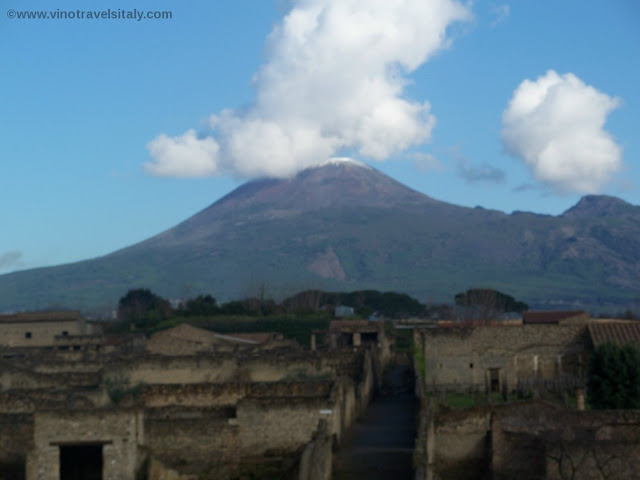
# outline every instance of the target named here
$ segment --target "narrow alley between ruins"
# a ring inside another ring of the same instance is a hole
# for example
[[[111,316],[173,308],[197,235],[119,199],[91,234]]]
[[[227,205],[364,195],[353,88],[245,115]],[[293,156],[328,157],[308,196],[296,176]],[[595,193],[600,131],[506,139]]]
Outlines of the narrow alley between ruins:
[[[412,460],[416,427],[415,419],[416,409],[416,401],[413,391],[414,377],[410,365],[396,365],[388,368],[385,374],[383,387],[372,401],[366,413],[351,427],[340,448],[334,455],[333,480],[365,479],[370,480],[409,480],[413,478]]]

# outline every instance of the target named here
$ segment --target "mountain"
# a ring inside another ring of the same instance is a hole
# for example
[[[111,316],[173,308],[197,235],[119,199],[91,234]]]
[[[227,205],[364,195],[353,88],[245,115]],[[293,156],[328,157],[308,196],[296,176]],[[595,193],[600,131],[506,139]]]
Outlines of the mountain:
[[[311,288],[350,290],[367,288],[405,292],[423,301],[451,301],[454,294],[472,287],[493,287],[539,308],[627,308],[640,293],[640,208],[613,197],[589,195],[558,217],[517,211],[511,214],[480,208],[467,208],[441,202],[406,187],[373,168],[355,161],[333,161],[305,170],[292,179],[265,179],[248,182],[192,217],[170,229],[144,241],[102,257],[66,265],[15,272],[0,276],[0,311],[55,307],[110,310],[128,289],[146,287],[169,299],[184,298],[207,292],[222,300],[257,294],[263,290],[278,298]]]
[[[578,218],[601,217],[617,217],[628,216],[632,217],[637,214],[637,208],[622,200],[615,197],[600,195],[587,195],[580,200],[575,206],[563,213],[564,217],[577,219]]]

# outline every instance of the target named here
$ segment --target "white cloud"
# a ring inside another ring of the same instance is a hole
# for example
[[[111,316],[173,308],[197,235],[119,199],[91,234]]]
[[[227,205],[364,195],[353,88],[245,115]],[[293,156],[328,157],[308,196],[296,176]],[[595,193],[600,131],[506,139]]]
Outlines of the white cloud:
[[[444,164],[437,158],[433,154],[427,153],[420,153],[417,152],[409,154],[409,158],[413,159],[415,168],[420,171],[424,172],[432,170],[435,171],[443,171],[445,168]]]
[[[148,144],[152,161],[145,165],[148,172],[156,175],[191,176],[230,173],[247,177],[264,175],[285,176],[344,152],[380,161],[398,152],[427,141],[435,124],[428,102],[412,101],[404,95],[408,75],[431,57],[435,52],[448,46],[447,28],[454,22],[468,20],[471,16],[468,7],[454,0],[297,0],[283,19],[268,36],[266,50],[267,60],[253,77],[257,97],[250,107],[238,111],[227,110],[211,117],[211,136],[198,139],[192,131],[173,139],[162,134]]]
[[[491,23],[491,26],[495,26],[503,22],[509,17],[510,13],[510,4],[504,4],[500,5],[492,4],[491,9],[493,16],[495,17]]]
[[[493,183],[501,183],[505,181],[506,175],[504,171],[493,166],[485,162],[474,165],[469,159],[462,159],[457,162],[457,174],[461,177],[468,183],[486,182]]]
[[[18,269],[24,266],[22,259],[23,256],[21,252],[15,251],[9,251],[0,255],[0,271],[8,271]]]
[[[603,128],[608,114],[620,105],[620,101],[605,94],[588,85],[571,73],[560,75],[551,70],[534,81],[525,80],[516,89],[502,117],[502,142],[509,153],[523,160],[532,171],[535,178],[561,192],[597,193],[621,167],[621,149]]]
[[[217,169],[219,146],[212,138],[197,138],[195,131],[190,130],[181,136],[171,138],[163,134],[150,141],[146,146],[154,160],[145,164],[145,168],[148,173],[161,176],[193,177],[210,175],[216,173]]]

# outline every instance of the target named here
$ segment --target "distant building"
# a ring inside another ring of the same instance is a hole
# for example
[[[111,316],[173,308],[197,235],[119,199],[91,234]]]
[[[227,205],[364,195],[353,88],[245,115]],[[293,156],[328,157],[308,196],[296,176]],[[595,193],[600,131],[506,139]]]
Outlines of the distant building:
[[[525,323],[521,325],[502,322],[487,324],[460,324],[439,322],[437,327],[414,329],[414,344],[420,353],[416,356],[416,371],[421,372],[423,391],[486,392],[507,392],[554,388],[558,390],[570,390],[574,388],[583,388],[588,360],[594,349],[606,342],[612,342],[622,345],[629,343],[640,345],[640,322],[591,319],[585,312],[577,311],[558,312],[524,312]]]
[[[338,318],[341,318],[353,316],[355,312],[353,307],[345,306],[337,306],[334,310],[334,316]]]
[[[86,322],[78,311],[47,311],[45,312],[29,312],[6,315],[0,315],[0,347],[52,347],[57,344],[56,337],[66,337],[87,335],[99,332],[99,328]]]

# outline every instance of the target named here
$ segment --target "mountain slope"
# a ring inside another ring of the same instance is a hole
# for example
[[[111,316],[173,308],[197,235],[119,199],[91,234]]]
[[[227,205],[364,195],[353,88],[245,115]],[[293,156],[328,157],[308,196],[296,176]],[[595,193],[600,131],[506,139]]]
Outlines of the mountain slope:
[[[412,190],[367,165],[342,161],[307,169],[290,180],[259,180],[247,183],[184,222],[145,241],[103,257],[67,265],[31,270],[0,276],[0,311],[48,307],[52,305],[88,309],[111,308],[129,288],[147,287],[168,298],[183,298],[206,292],[223,299],[256,294],[263,285],[271,295],[284,296],[309,288],[348,289],[370,288],[405,292],[427,301],[450,301],[454,293],[479,285],[497,288],[536,306],[575,306],[594,307],[627,305],[640,290],[640,281],[636,274],[640,265],[640,208],[612,197],[589,196],[558,217],[518,212],[510,215],[480,208],[471,209],[444,203]]]

